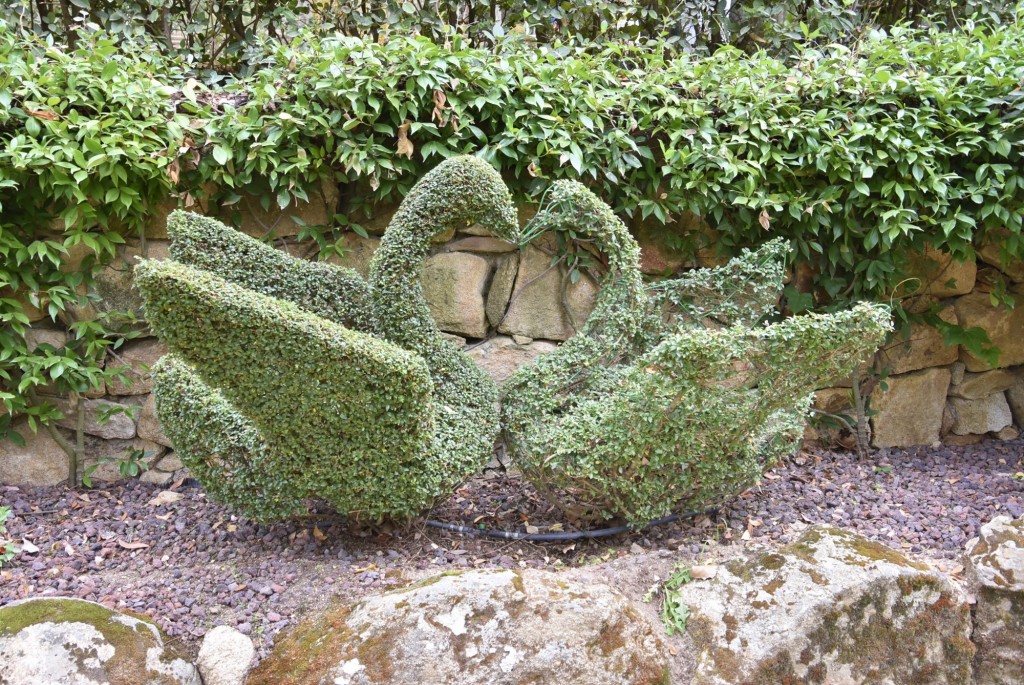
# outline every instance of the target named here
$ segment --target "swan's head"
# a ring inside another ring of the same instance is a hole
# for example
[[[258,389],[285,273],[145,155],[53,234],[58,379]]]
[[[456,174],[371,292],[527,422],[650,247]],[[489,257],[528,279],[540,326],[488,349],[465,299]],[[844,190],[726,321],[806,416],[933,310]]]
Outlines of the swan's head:
[[[444,161],[422,178],[410,192],[392,221],[392,225],[400,221],[409,229],[426,233],[416,237],[428,240],[437,234],[452,228],[462,228],[477,223],[509,242],[518,242],[519,230],[517,212],[509,191],[498,172],[487,161],[471,156],[459,156]]]

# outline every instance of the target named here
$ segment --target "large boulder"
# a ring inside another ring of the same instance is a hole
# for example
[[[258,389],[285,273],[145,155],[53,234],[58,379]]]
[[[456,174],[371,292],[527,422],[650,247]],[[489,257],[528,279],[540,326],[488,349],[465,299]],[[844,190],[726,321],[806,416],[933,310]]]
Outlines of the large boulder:
[[[975,659],[975,685],[1018,685],[1024,682],[1024,518],[1015,520],[1001,515],[982,527],[978,538],[970,542],[967,549],[967,570],[976,598],[974,639],[978,650]]]
[[[423,292],[435,322],[440,330],[474,338],[483,338],[487,336],[488,326],[485,311],[485,291],[491,267],[486,259],[469,253],[440,253],[426,260],[422,273]]]
[[[0,609],[0,684],[14,685],[203,685],[194,666],[179,656],[165,643],[159,629],[149,622],[120,613],[96,603],[73,599],[30,599],[12,603]]]
[[[349,268],[354,270],[364,277],[368,277],[372,260],[380,244],[380,239],[375,237],[363,237],[353,233],[344,233],[343,238],[343,249],[341,255],[332,255],[327,261],[338,266]]]
[[[156,410],[156,400],[155,395],[150,394],[146,399],[146,401],[142,408],[137,429],[139,437],[157,444],[168,447],[173,447],[172,443],[169,438],[165,435]]]
[[[723,564],[710,579],[694,581],[680,588],[681,599],[691,610],[687,632],[694,640],[698,658],[697,671],[690,685],[777,685],[784,683],[863,685],[871,684],[908,685],[967,685],[970,681],[972,656],[970,609],[964,594],[939,573],[883,545],[853,533],[821,525],[807,531],[797,542],[771,553]]]
[[[951,374],[947,369],[934,368],[886,378],[887,389],[877,389],[872,398],[872,408],[878,412],[872,419],[873,436],[872,443],[878,447],[901,447],[924,444],[929,445],[938,442]]]
[[[440,575],[396,592],[370,598],[352,607],[343,606],[293,630],[251,674],[248,685],[333,683],[337,685],[420,685],[424,683],[454,685],[510,685],[524,683],[577,683],[589,685],[653,685],[671,682],[666,647],[652,627],[625,597],[603,585],[576,585],[550,573],[501,571]]]

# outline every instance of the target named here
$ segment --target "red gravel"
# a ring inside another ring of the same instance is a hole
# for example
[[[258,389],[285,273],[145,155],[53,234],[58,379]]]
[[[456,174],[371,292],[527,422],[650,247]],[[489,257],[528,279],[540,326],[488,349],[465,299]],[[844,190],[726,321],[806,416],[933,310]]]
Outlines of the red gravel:
[[[982,524],[999,514],[1024,515],[1024,440],[957,447],[880,451],[863,463],[851,452],[805,451],[769,472],[762,482],[713,515],[601,540],[540,544],[466,537],[413,524],[405,528],[353,528],[324,512],[304,521],[264,526],[234,517],[228,509],[208,501],[201,488],[185,485],[176,490],[183,498],[170,504],[148,505],[161,490],[135,480],[79,493],[61,487],[29,489],[0,485],[0,503],[13,507],[7,537],[29,540],[39,551],[22,554],[0,572],[0,605],[27,596],[55,595],[85,598],[154,617],[171,637],[193,652],[205,631],[217,624],[230,624],[253,636],[262,657],[279,631],[333,595],[356,596],[403,583],[408,574],[426,569],[489,567],[550,567],[588,563],[645,549],[668,549],[698,553],[704,544],[784,543],[809,525],[822,522],[838,524],[911,553],[939,560],[954,559]],[[470,481],[432,513],[429,518],[470,526],[546,532],[572,528],[515,476],[490,470]]]

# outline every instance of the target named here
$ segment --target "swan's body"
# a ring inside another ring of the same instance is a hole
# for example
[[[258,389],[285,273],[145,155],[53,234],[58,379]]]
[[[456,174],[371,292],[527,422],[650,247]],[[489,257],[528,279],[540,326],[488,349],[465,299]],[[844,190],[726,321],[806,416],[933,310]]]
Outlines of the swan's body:
[[[256,519],[276,519],[304,513],[307,498],[325,499],[342,512],[372,518],[414,515],[451,489],[490,456],[498,425],[494,382],[440,334],[429,315],[418,278],[432,236],[449,228],[476,222],[513,241],[518,229],[512,200],[496,171],[476,158],[456,158],[437,167],[414,187],[391,222],[372,265],[368,284],[351,270],[293,259],[207,218],[179,213],[170,217],[171,261],[142,263],[136,272],[150,324],[172,351],[154,370],[158,416],[183,460],[211,494]]]
[[[795,317],[770,326],[754,327],[773,307],[782,282],[785,244],[777,240],[716,271],[701,270],[647,289],[641,281],[638,245],[612,211],[581,184],[558,180],[548,192],[549,204],[535,217],[536,230],[566,231],[590,240],[609,260],[597,305],[581,331],[555,351],[513,375],[502,388],[503,425],[510,453],[527,478],[574,520],[624,518],[638,525],[679,509],[716,504],[750,486],[762,473],[766,460],[791,448],[801,429],[810,392],[877,348],[890,323],[886,307],[864,305],[830,316]]]

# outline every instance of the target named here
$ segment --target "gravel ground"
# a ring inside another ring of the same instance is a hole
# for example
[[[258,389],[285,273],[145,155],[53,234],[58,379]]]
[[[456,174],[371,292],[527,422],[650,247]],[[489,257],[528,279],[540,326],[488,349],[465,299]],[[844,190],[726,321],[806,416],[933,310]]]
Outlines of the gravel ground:
[[[880,451],[862,463],[852,452],[804,451],[767,473],[763,481],[714,514],[602,540],[535,543],[470,537],[413,524],[406,527],[355,528],[324,512],[314,512],[308,520],[265,526],[234,517],[229,510],[209,501],[200,487],[181,483],[169,493],[135,480],[77,493],[61,487],[30,489],[0,485],[0,503],[13,507],[7,536],[31,545],[0,572],[0,604],[28,596],[56,595],[85,598],[153,617],[174,641],[194,654],[205,631],[218,624],[232,625],[252,636],[262,657],[279,631],[335,596],[355,597],[405,583],[423,574],[452,568],[529,567],[547,568],[588,564],[658,548],[696,555],[712,545],[782,544],[813,523],[835,523],[931,561],[954,575],[959,570],[956,558],[981,525],[998,514],[1024,515],[1024,440],[957,447]],[[527,486],[503,471],[488,471],[468,482],[428,518],[462,525],[523,531],[572,530]]]

